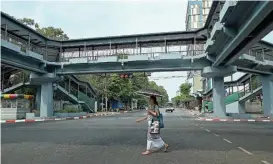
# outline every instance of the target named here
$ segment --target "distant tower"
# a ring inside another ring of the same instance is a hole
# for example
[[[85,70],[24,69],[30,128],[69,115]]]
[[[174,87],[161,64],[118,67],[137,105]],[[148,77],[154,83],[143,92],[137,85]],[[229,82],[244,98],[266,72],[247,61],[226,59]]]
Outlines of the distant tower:
[[[187,31],[191,31],[199,29],[203,27],[204,26],[207,19],[212,2],[211,0],[197,0],[193,1],[188,1],[186,17],[186,29]],[[192,85],[192,92],[194,93],[198,91],[198,90],[202,90],[201,73],[200,71],[188,71],[187,74],[187,78]],[[192,55],[196,55],[204,53],[204,45],[193,44],[187,46],[187,55],[192,56]]]

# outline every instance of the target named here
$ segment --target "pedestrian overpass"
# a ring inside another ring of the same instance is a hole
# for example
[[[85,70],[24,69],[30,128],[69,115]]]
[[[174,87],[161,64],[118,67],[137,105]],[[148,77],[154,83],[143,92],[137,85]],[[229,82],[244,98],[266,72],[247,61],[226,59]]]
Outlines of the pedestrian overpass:
[[[50,116],[52,113],[52,97],[53,83],[57,81],[64,75],[113,73],[124,72],[142,72],[181,71],[198,70],[202,71],[202,76],[212,78],[213,80],[213,107],[217,116],[225,116],[226,108],[224,101],[224,77],[232,74],[237,71],[259,74],[262,78],[264,101],[264,110],[266,115],[273,115],[273,56],[272,52],[273,48],[272,44],[260,40],[273,29],[273,2],[267,1],[251,1],[247,2],[237,1],[227,1],[225,2],[213,2],[209,17],[204,28],[194,31],[186,31],[118,36],[80,39],[75,39],[64,41],[58,41],[47,38],[7,15],[1,12],[1,17],[2,21],[1,28],[1,63],[7,65],[20,69],[28,70],[34,73],[30,76],[30,80],[41,86],[41,101],[40,108],[44,116]]]

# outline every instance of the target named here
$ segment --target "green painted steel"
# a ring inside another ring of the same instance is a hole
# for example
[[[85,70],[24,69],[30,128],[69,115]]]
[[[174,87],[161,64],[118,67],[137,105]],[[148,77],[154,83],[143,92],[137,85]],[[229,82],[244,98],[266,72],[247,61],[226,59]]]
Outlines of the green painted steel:
[[[88,110],[94,111],[95,107],[95,99],[93,98],[91,98],[84,93],[80,92],[79,92],[78,96],[78,100],[81,101],[85,102],[89,107],[90,109]],[[82,106],[86,108],[86,105]]]
[[[239,94],[240,93],[236,92],[232,94],[224,98],[226,99],[224,100],[226,105],[230,104],[234,102],[239,101]]]
[[[234,93],[226,97],[225,98],[225,105],[227,105],[237,101],[239,101],[239,93],[237,92]],[[203,112],[205,109],[205,105],[208,105],[208,111],[212,111],[213,109],[213,102],[211,101],[203,101],[202,104],[202,108]]]

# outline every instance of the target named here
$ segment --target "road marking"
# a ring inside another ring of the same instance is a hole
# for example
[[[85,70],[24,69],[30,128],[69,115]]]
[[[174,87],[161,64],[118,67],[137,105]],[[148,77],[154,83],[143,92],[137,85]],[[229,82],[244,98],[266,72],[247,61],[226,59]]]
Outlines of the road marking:
[[[25,120],[15,120],[15,122],[25,122]]]
[[[206,129],[204,129],[208,132],[210,132],[210,130]]]
[[[255,120],[253,119],[248,119],[248,122],[255,122]]]
[[[262,160],[261,162],[265,164],[271,164],[269,162]]]
[[[250,155],[254,155],[252,153],[248,151],[241,147],[238,147],[238,149],[239,149]]]
[[[229,143],[233,143],[232,142],[224,138],[223,139],[223,140]]]
[[[213,135],[218,137],[219,135],[215,133],[212,133]]]

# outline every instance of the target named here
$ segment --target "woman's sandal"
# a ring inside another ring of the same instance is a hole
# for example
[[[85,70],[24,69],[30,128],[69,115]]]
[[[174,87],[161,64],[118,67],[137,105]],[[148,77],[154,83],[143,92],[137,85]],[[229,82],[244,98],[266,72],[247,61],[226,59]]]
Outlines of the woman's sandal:
[[[167,151],[169,147],[169,145],[167,144],[163,145],[165,146],[164,152],[168,152]]]

